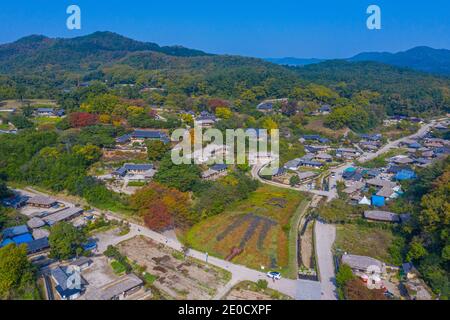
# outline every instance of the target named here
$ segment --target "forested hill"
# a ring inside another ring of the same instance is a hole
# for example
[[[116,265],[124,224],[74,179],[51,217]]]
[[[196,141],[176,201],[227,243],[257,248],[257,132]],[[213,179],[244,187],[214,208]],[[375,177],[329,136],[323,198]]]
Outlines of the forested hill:
[[[29,36],[12,43],[0,46],[0,72],[5,73],[26,73],[40,70],[51,67],[73,71],[77,71],[88,68],[91,69],[104,64],[113,63],[124,57],[131,52],[144,51],[148,51],[157,52],[172,56],[188,57],[199,56],[207,56],[208,54],[202,51],[189,49],[179,46],[168,46],[162,47],[154,43],[148,43],[136,41],[111,32],[97,32],[86,36],[64,39],[59,38],[53,39],[38,35]]]
[[[450,112],[450,79],[392,66],[376,62],[348,62],[340,60],[334,60],[316,64],[294,68],[299,76],[305,80],[333,87],[344,96],[350,96],[355,92],[368,90],[382,94],[379,101],[385,105],[387,112],[391,114],[404,114],[446,112]]]
[[[415,70],[438,74],[450,76],[450,50],[444,49],[436,49],[424,46],[419,46],[406,51],[396,53],[378,52],[368,52],[359,54],[349,59],[349,61],[372,61],[379,62],[395,66],[411,68]]]
[[[380,105],[390,114],[423,115],[447,112],[450,105],[450,79],[371,62],[329,61],[299,68],[276,65],[260,59],[236,56],[214,55],[182,47],[162,47],[156,44],[136,41],[111,32],[97,32],[90,35],[69,39],[53,39],[42,36],[29,36],[9,44],[0,45],[0,100],[22,98],[51,98],[60,100],[64,92],[71,91],[82,83],[98,80],[112,88],[125,84],[134,84],[137,91],[145,87],[155,87],[164,89],[164,97],[176,94],[184,101],[191,97],[207,96],[242,101],[249,106],[255,105],[265,99],[287,97],[299,100],[306,98],[332,104],[345,103],[364,91],[379,97],[371,102]],[[310,84],[324,84],[335,91],[342,99],[328,99],[299,95]],[[129,97],[139,98],[140,93],[129,93]]]

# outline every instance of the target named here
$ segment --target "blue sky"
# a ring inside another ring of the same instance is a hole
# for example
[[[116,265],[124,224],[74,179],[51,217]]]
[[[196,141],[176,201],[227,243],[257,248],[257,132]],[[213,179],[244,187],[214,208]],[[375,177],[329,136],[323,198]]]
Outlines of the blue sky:
[[[450,49],[450,1],[446,0],[315,0],[225,0],[221,1],[207,0],[69,0],[0,0],[0,43],[11,42],[21,37],[32,34],[42,34],[53,37],[74,37],[97,31],[113,31],[138,40],[154,42],[163,45],[181,45],[214,53],[222,53],[261,57],[279,57],[292,56],[306,58],[345,58],[364,51],[399,51],[420,45]],[[78,4],[82,11],[82,31],[70,31],[66,29],[66,8],[71,4]],[[366,28],[366,8],[371,4],[380,5],[382,12],[382,30],[372,32]]]

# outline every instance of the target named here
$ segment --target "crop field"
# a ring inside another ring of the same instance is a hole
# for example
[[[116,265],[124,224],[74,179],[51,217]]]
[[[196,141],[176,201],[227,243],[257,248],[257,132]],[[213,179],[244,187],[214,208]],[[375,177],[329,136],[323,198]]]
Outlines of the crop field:
[[[41,106],[52,107],[56,107],[57,103],[53,100],[45,99],[30,99],[28,100],[24,100],[23,102],[19,100],[6,100],[0,101],[0,108],[6,109],[10,108],[19,109],[23,106],[28,104],[34,107]]]
[[[205,220],[196,225],[188,231],[184,238],[188,245],[196,249],[224,259],[256,269],[274,269],[286,274],[289,263],[289,234],[291,218],[305,196],[301,193],[295,191],[267,186],[262,186],[246,200],[233,205],[223,213]]]

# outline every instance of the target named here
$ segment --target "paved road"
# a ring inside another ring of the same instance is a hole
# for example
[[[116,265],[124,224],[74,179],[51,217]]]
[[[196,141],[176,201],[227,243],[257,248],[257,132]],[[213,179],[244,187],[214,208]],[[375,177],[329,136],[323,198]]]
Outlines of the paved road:
[[[311,190],[305,186],[295,187],[272,181],[263,179],[259,176],[259,172],[271,162],[267,161],[253,166],[251,173],[253,177],[263,183],[282,188],[285,188],[305,192],[326,197],[329,202],[337,197],[337,181],[342,180],[342,175],[345,169],[354,165],[353,162],[348,162],[343,164],[338,167],[329,170],[335,174],[335,177],[330,176],[329,191],[315,190]],[[424,125],[414,134],[388,143],[384,146],[374,153],[364,153],[361,157],[357,159],[360,162],[365,162],[373,159],[387,152],[393,148],[398,147],[401,142],[425,135],[436,123],[436,121],[431,121],[430,123]]]
[[[269,287],[279,291],[292,297],[299,300],[318,300],[321,298],[320,293],[320,283],[315,281],[297,280],[283,279],[273,282],[264,273],[214,257],[208,256],[208,263],[231,272],[232,278],[230,282],[221,290],[216,294],[216,299],[220,299],[236,284],[244,280],[257,281],[261,279],[265,279],[269,281]],[[161,234],[144,227],[130,222],[130,231],[127,235],[120,237],[115,237],[100,241],[98,244],[98,252],[103,253],[109,245],[116,245],[121,242],[135,237],[140,235],[144,236],[178,251],[183,251],[183,246],[178,240],[174,239],[168,238]],[[206,254],[195,250],[190,249],[187,255],[202,261],[206,261]],[[106,217],[109,219],[118,219],[115,215],[107,212]]]
[[[335,271],[332,250],[336,235],[336,229],[334,225],[323,223],[319,221],[316,221],[314,230],[315,234],[315,246],[321,283],[321,292],[322,300],[337,300],[335,280]]]
[[[220,299],[236,284],[242,281],[247,280],[256,282],[261,279],[269,280],[269,287],[292,297],[298,300],[321,300],[320,289],[320,283],[315,281],[283,279],[273,282],[268,278],[264,272],[261,272],[214,257],[208,256],[208,263],[226,270],[232,274],[232,279],[227,285],[218,292],[215,298]],[[109,245],[116,245],[123,241],[131,239],[137,236],[144,236],[178,251],[183,252],[183,245],[176,239],[170,238],[135,223],[128,221],[130,225],[130,232],[123,236],[116,237],[116,236],[99,239],[97,246],[97,251],[102,254]],[[204,262],[207,258],[205,253],[190,249],[187,255]],[[110,220],[124,220],[124,218],[117,215],[112,212],[107,212],[104,217]],[[18,190],[30,194],[39,194],[44,195],[46,194],[29,188],[26,190]],[[95,210],[99,212],[103,211],[99,209]]]
[[[436,124],[436,120],[422,126],[416,133],[411,135],[388,143],[377,151],[378,152],[372,153],[367,153],[361,156],[358,160],[359,162],[363,162],[371,160],[387,152],[391,149],[398,147],[400,143],[412,139],[423,136]]]

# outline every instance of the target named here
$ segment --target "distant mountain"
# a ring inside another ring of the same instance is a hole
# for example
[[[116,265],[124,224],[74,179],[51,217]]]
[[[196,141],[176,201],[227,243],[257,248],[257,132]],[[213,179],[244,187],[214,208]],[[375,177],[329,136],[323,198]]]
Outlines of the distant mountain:
[[[443,75],[450,75],[450,50],[442,49],[434,49],[429,47],[421,46],[402,52],[395,53],[379,52],[373,52],[361,53],[347,60],[352,61],[370,61],[379,62],[395,66],[409,68],[420,71]]]
[[[295,66],[303,66],[307,65],[320,63],[326,60],[322,59],[318,59],[314,58],[307,59],[301,58],[288,57],[284,57],[286,58],[267,58],[263,60],[276,64],[280,65]]]
[[[211,55],[199,50],[194,50],[179,46],[160,46],[154,43],[141,42],[133,40],[112,32],[96,32],[86,36],[65,39],[59,38],[54,39],[39,35],[32,35],[18,40],[12,43],[0,45],[0,72],[5,73],[40,71],[44,68],[49,69],[77,71],[82,68],[93,68],[98,65],[117,61],[131,53],[136,52],[154,52],[177,57],[186,57],[209,56]]]
[[[394,66],[413,69],[419,71],[448,76],[450,75],[450,50],[444,49],[435,49],[425,46],[421,46],[402,52],[395,53],[383,52],[369,52],[361,53],[348,59],[341,59],[353,62],[378,62]],[[267,58],[266,61],[280,65],[295,66],[304,66],[323,62],[328,60],[314,58],[310,59],[289,57],[285,58]]]

